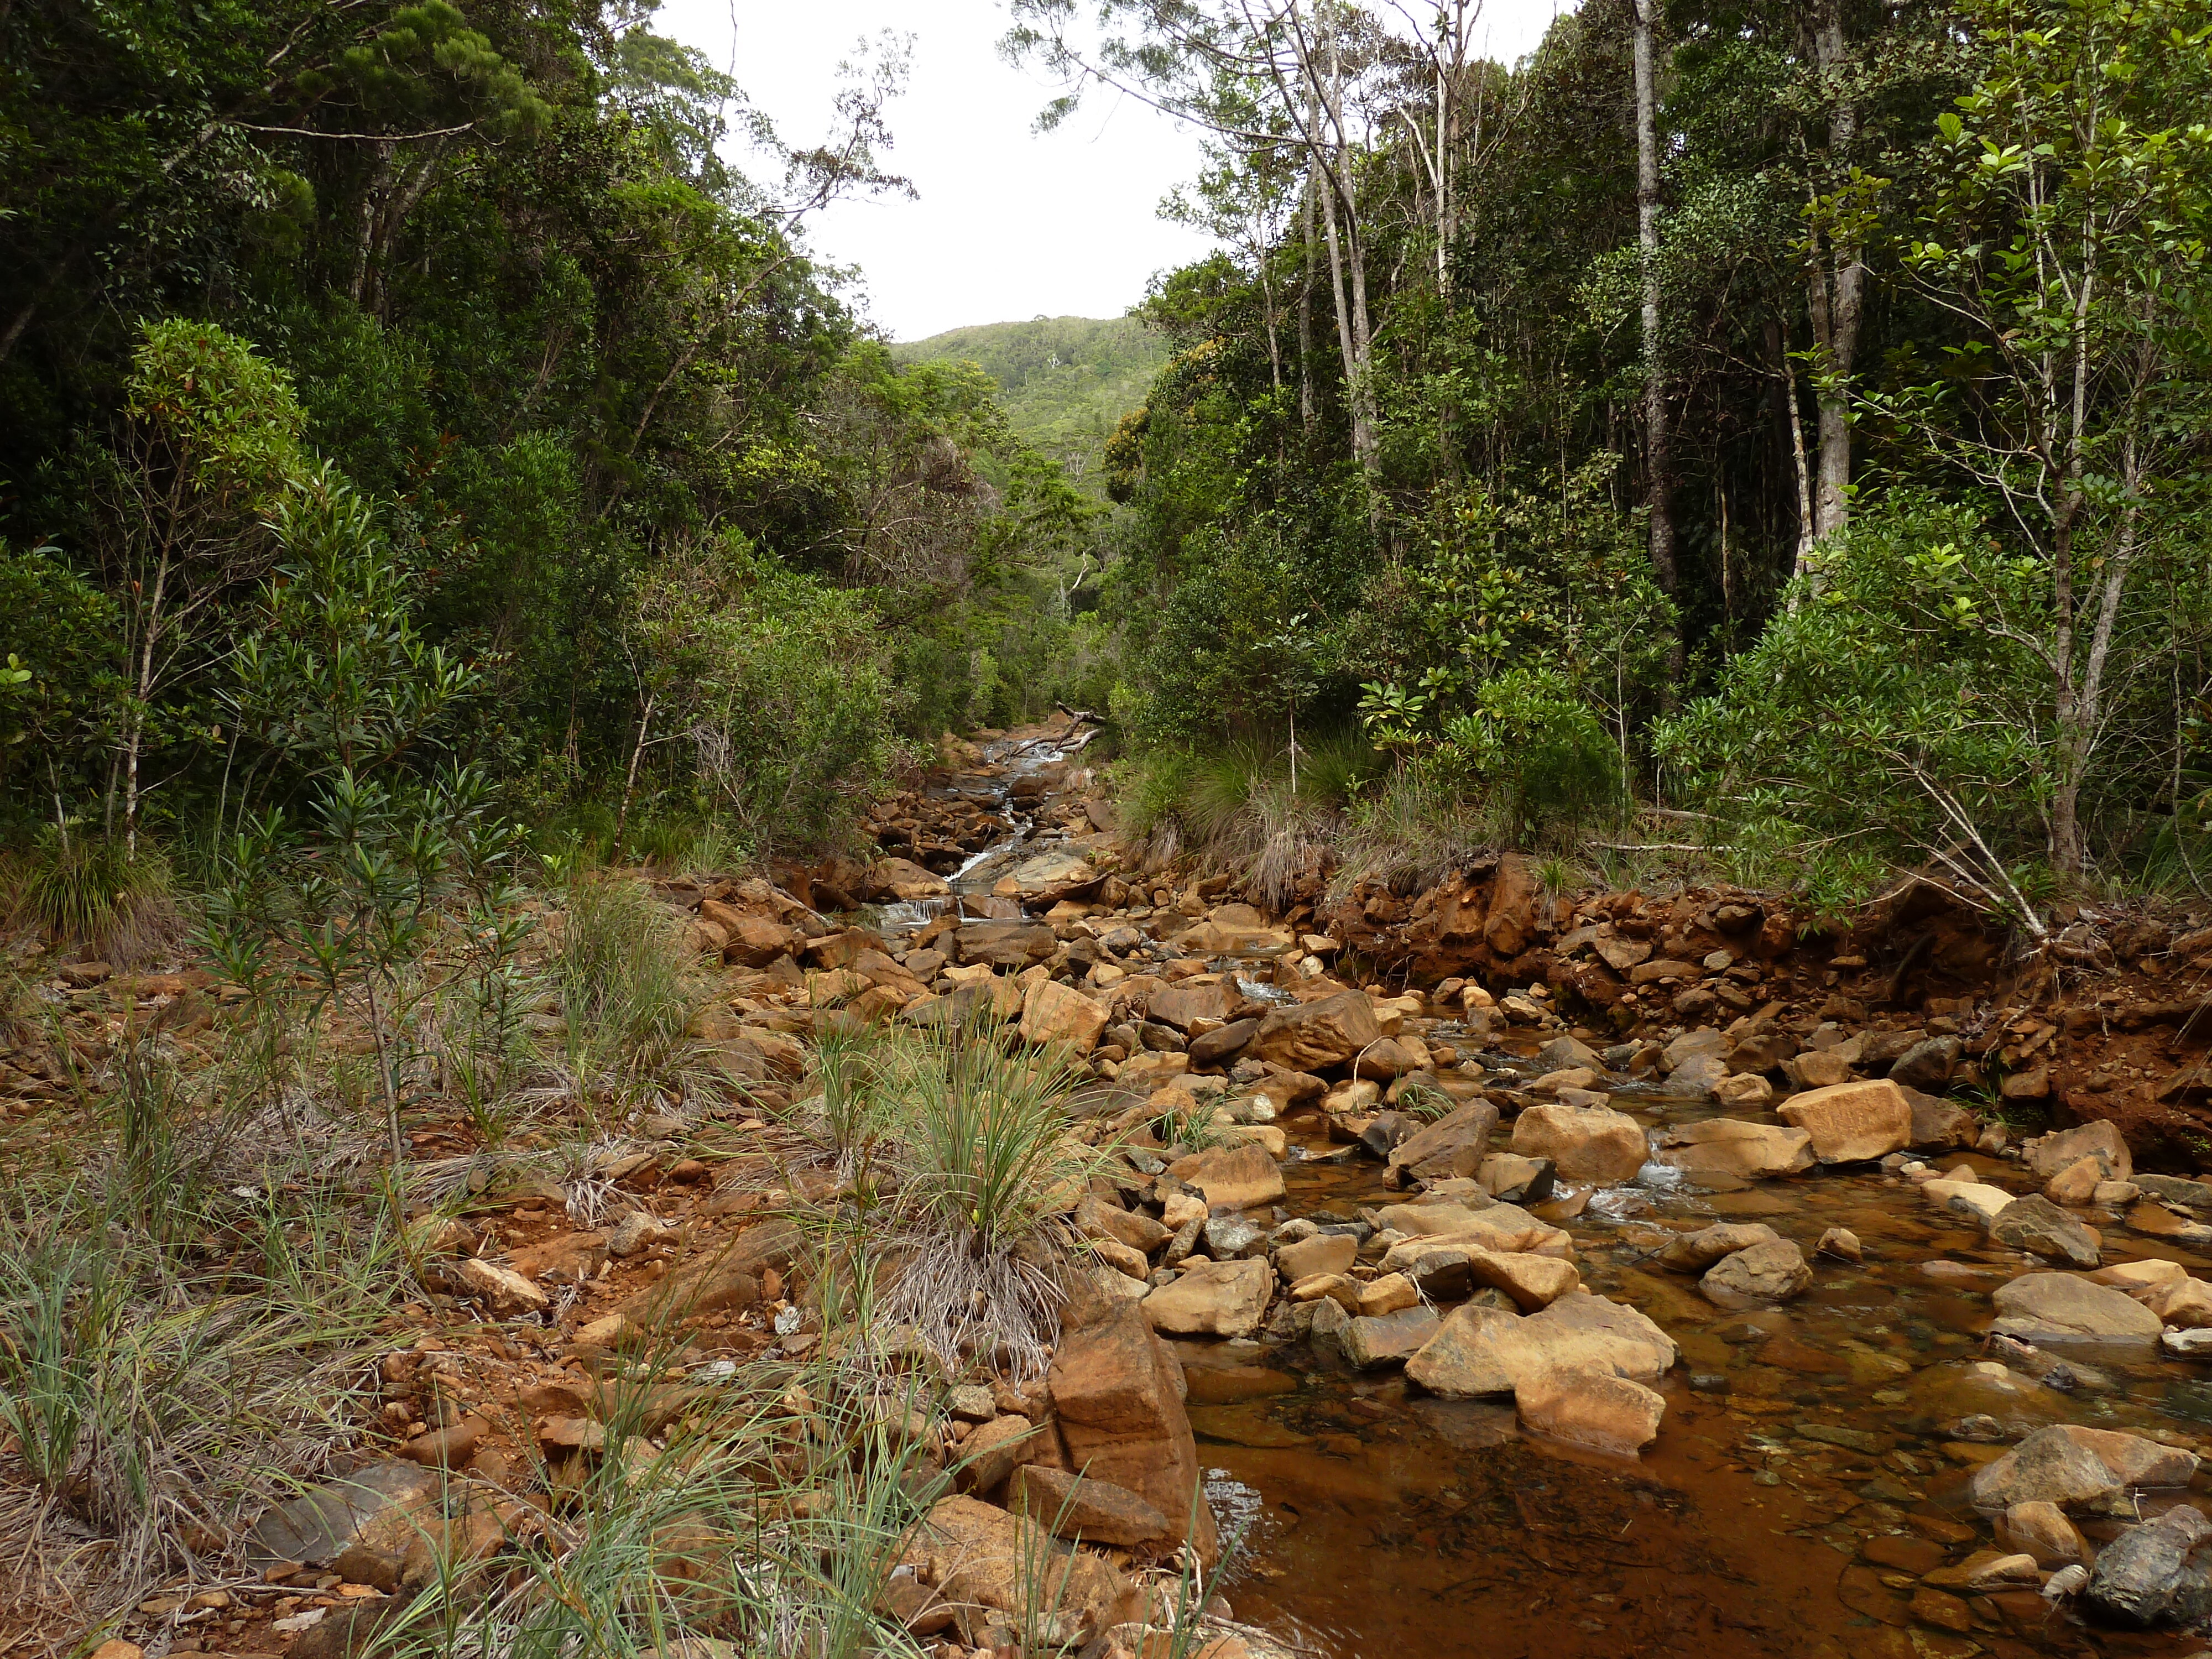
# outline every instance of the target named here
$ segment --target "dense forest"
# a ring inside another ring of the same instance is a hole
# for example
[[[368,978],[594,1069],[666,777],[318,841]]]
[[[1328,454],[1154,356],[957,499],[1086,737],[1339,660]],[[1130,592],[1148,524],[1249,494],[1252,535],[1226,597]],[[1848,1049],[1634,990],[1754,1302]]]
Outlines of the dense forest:
[[[1814,5],[1589,0],[1513,67],[1473,55],[1474,7],[1449,0],[1421,24],[1340,3],[1021,0],[1006,49],[1063,83],[1047,122],[1102,90],[1140,98],[1209,133],[1209,162],[1161,210],[1218,239],[1212,258],[1160,276],[1127,324],[1036,321],[892,349],[807,254],[808,220],[841,195],[905,190],[886,149],[902,64],[895,46],[855,63],[818,143],[779,136],[713,66],[621,7],[420,4],[19,9],[6,14],[0,285],[0,582],[9,617],[0,809],[22,857],[100,887],[208,859],[255,823],[296,838],[343,793],[480,794],[543,843],[669,854],[702,836],[750,854],[838,843],[865,800],[942,734],[1075,705],[1112,713],[1135,823],[1235,854],[1281,836],[1341,836],[1409,870],[1478,840],[1616,842],[1639,811],[1741,873],[1845,901],[1899,866],[1933,868],[2030,923],[2059,884],[2197,880],[2207,812],[2207,276],[2212,18],[2185,0],[1820,0]]]

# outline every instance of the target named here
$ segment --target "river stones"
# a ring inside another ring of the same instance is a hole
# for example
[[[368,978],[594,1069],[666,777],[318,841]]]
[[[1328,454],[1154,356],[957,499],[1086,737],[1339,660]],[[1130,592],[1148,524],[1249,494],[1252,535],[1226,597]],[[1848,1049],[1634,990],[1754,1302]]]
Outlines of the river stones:
[[[1027,989],[1019,1024],[1022,1037],[1032,1045],[1060,1044],[1079,1056],[1088,1055],[1097,1045],[1110,1016],[1109,1006],[1068,986],[1049,979],[1040,979]]]
[[[1503,1290],[1523,1312],[1533,1312],[1549,1305],[1580,1286],[1580,1272],[1571,1263],[1550,1256],[1517,1252],[1494,1253],[1478,1249],[1465,1252],[1470,1283]]]
[[[1177,1180],[1200,1191],[1212,1209],[1250,1209],[1280,1200],[1285,1190],[1279,1166],[1261,1146],[1249,1143],[1240,1146],[1212,1148],[1192,1154],[1170,1165],[1168,1172]]]
[[[1335,1275],[1347,1273],[1358,1256],[1359,1241],[1350,1234],[1322,1234],[1282,1246],[1276,1252],[1275,1260],[1279,1274],[1286,1286],[1321,1275]]]
[[[1679,1272],[1701,1273],[1730,1254],[1779,1240],[1780,1236],[1763,1223],[1717,1223],[1693,1232],[1674,1236],[1658,1251],[1656,1258],[1662,1266]]]
[[[2085,1540],[2058,1504],[2046,1500],[2027,1500],[2010,1504],[1997,1519],[1994,1526],[1998,1542],[2008,1549],[2029,1555],[2039,1567],[2052,1570],[2084,1560],[2088,1552]]]
[[[1516,1407],[1522,1422],[1531,1430],[1564,1442],[1612,1454],[1632,1456],[1656,1437],[1665,1411],[1665,1401],[1656,1391],[1628,1378],[1608,1375],[1544,1372],[1522,1381],[1515,1389]]]
[[[2101,1251],[2096,1235],[2041,1194],[2019,1197],[2005,1206],[1988,1224],[1992,1240],[2081,1268],[2094,1268],[2100,1263]]]
[[[1523,1316],[1470,1304],[1456,1309],[1425,1346],[1407,1364],[1407,1378],[1431,1392],[1450,1399],[1514,1392],[1522,1382],[1551,1371],[1623,1376],[1639,1382],[1654,1382],[1675,1362],[1676,1346],[1657,1325],[1636,1310],[1586,1292],[1565,1296],[1539,1313]]]
[[[1410,1305],[1381,1316],[1364,1315],[1350,1319],[1337,1339],[1346,1360],[1359,1370],[1376,1370],[1402,1363],[1419,1351],[1433,1337],[1440,1323],[1434,1310],[1424,1305]]]
[[[1258,1330],[1273,1292],[1275,1274],[1265,1261],[1244,1260],[1186,1265],[1174,1280],[1149,1292],[1139,1304],[1153,1330],[1173,1335],[1250,1336]]]
[[[2134,1513],[2133,1488],[2185,1486],[2197,1470],[2196,1455],[2130,1433],[2057,1424],[2038,1431],[1976,1473],[1970,1486],[1973,1504],[1986,1514],[2005,1510],[2018,1504],[2045,1503],[2076,1513]]]
[[[2106,1619],[2129,1627],[2143,1628],[2163,1623],[2192,1623],[2212,1611],[2212,1562],[2201,1549],[2212,1534],[2212,1522],[2193,1507],[2179,1506],[2154,1520],[2129,1529],[2101,1550],[2083,1590],[2084,1600]]]
[[[2038,1273],[2027,1274],[1997,1288],[1992,1298],[1999,1314],[1992,1328],[1997,1333],[2038,1343],[2073,1340],[2155,1340],[2163,1327],[2159,1316],[2119,1290],[2094,1283],[2087,1278],[2069,1273]]]
[[[1551,1159],[1559,1177],[1609,1186],[1634,1179],[1648,1156],[1644,1131],[1634,1118],[1607,1108],[1549,1103],[1529,1107],[1516,1120],[1510,1150],[1523,1157]]]
[[[1802,1128],[1751,1123],[1729,1118],[1714,1118],[1669,1128],[1662,1133],[1656,1162],[1693,1174],[1717,1174],[1758,1179],[1797,1174],[1812,1167],[1815,1161],[1809,1133]]]
[[[1773,1239],[1731,1253],[1717,1262],[1702,1278],[1699,1287],[1718,1306],[1735,1309],[1773,1305],[1801,1295],[1812,1283],[1813,1273],[1798,1245],[1789,1240]]]
[[[1297,1006],[1272,1008],[1261,1019],[1259,1030],[1246,1051],[1249,1055],[1291,1070],[1317,1073],[1340,1066],[1383,1036],[1371,1002],[1363,992],[1348,992]]]
[[[2108,1179],[2130,1180],[2133,1173],[2131,1155],[2116,1124],[2100,1120],[2025,1141],[2021,1150],[2028,1167],[2039,1179],[2047,1181],[2085,1158],[2094,1158]]]
[[[1897,1084],[1886,1079],[1844,1083],[1802,1092],[1784,1103],[1778,1114],[1786,1123],[1808,1132],[1815,1157],[1824,1164],[1876,1160],[1910,1145],[1912,1128],[1911,1108]]]
[[[1026,1514],[1060,1538],[1127,1547],[1164,1540],[1170,1531],[1165,1516],[1144,1498],[1115,1483],[1031,1463],[1013,1469],[1008,1492],[1010,1510]]]
[[[1483,1165],[1485,1151],[1499,1117],[1497,1107],[1486,1098],[1478,1097],[1460,1105],[1444,1118],[1419,1128],[1389,1150],[1387,1160],[1390,1171],[1423,1180],[1474,1175]]]
[[[1986,1228],[2014,1201],[2015,1195],[2000,1188],[1978,1182],[1939,1177],[1921,1182],[1920,1190],[1924,1200],[1948,1212],[1974,1221]]]

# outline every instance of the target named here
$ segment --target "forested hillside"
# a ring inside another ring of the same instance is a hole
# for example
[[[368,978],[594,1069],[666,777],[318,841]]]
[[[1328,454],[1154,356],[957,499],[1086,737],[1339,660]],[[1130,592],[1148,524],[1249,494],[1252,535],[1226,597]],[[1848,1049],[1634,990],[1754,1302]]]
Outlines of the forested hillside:
[[[1035,447],[1063,461],[1073,478],[1094,484],[1107,441],[1123,416],[1142,403],[1146,388],[1168,355],[1164,339],[1135,318],[1097,319],[1064,317],[963,327],[892,348],[893,361],[904,364],[972,362],[992,378],[1013,432]]]

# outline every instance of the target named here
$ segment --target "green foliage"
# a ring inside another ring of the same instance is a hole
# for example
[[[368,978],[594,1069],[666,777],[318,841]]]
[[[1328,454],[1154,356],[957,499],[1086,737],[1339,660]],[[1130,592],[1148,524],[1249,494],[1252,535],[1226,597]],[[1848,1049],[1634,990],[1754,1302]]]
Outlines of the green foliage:
[[[2032,875],[2050,841],[2053,751],[2051,684],[2035,639],[2048,627],[2047,588],[2038,562],[2012,555],[1972,511],[1909,497],[1861,519],[1821,559],[1819,589],[1774,622],[1755,647],[1730,662],[1717,691],[1661,729],[1662,751],[1688,793],[1724,814],[1724,843],[1748,877],[1795,879],[1831,906],[1866,896],[1895,865],[1931,863],[1991,903],[2030,921]]]
[[[727,822],[734,834],[761,852],[834,841],[843,836],[900,755],[891,721],[895,702],[884,647],[872,613],[857,596],[781,568],[734,537],[657,571],[640,592],[633,629],[646,695],[656,700],[653,721],[640,720],[639,731],[648,735],[654,726],[686,744],[702,809]]]

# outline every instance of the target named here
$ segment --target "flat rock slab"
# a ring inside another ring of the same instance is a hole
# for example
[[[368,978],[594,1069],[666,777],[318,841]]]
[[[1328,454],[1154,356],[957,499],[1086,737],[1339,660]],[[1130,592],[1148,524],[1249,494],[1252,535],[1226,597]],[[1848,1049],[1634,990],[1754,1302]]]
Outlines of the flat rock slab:
[[[1836,1085],[1798,1094],[1784,1103],[1777,1114],[1788,1124],[1808,1131],[1815,1157],[1824,1164],[1874,1161],[1909,1146],[1912,1133],[1912,1111],[1899,1085],[1881,1079]]]
[[[353,1543],[386,1533],[402,1544],[414,1534],[414,1517],[428,1506],[435,1506],[445,1478],[440,1470],[406,1462],[387,1460],[371,1464],[345,1477],[313,1488],[266,1513],[249,1532],[248,1559],[264,1565],[276,1561],[296,1561],[310,1566],[325,1566]]]
[[[2124,1292],[2068,1273],[2027,1273],[1997,1288],[1992,1297],[1998,1316],[1992,1328],[1995,1332],[2036,1343],[2102,1340],[2146,1343],[2156,1340],[2163,1328],[2159,1316]]]

